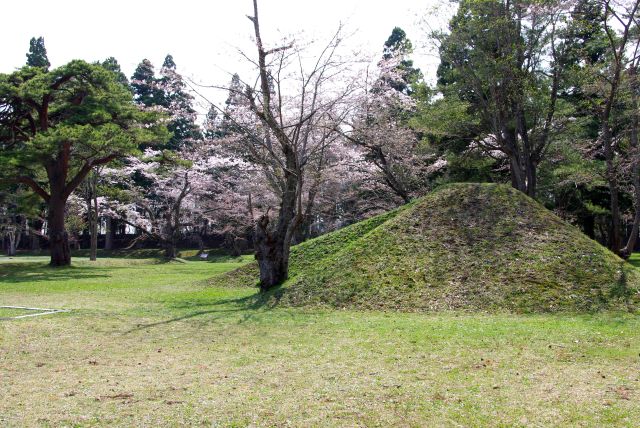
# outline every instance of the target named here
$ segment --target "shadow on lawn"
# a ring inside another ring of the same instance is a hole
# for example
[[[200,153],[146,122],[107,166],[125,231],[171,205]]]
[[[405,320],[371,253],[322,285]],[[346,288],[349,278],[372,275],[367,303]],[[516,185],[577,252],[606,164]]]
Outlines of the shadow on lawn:
[[[628,263],[637,268],[640,268],[640,253],[633,253],[629,259],[627,261]]]
[[[47,266],[37,262],[27,262],[25,263],[7,264],[3,265],[0,274],[0,280],[5,283],[15,283],[30,282],[42,280],[52,281],[85,279],[92,278],[106,278],[111,276],[106,273],[107,269],[99,267],[73,267],[56,268]]]
[[[219,314],[221,315],[208,320],[215,321],[225,317],[225,314],[244,313],[238,323],[242,323],[250,320],[256,316],[258,310],[263,309],[271,310],[277,303],[281,295],[279,288],[266,293],[258,293],[239,298],[218,300],[214,302],[201,302],[176,306],[175,309],[190,309],[198,307],[212,307],[208,310],[200,310],[166,320],[147,324],[142,324],[125,332],[125,334],[186,320],[201,316],[212,314]]]

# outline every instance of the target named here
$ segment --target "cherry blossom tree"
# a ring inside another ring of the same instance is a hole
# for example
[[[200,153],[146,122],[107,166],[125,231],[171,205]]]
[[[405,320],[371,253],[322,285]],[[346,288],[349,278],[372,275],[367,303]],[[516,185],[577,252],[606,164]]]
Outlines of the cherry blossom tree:
[[[261,34],[257,0],[253,1],[253,16],[248,17],[253,25],[257,72],[256,85],[245,84],[242,92],[236,91],[244,100],[225,118],[234,125],[236,148],[243,158],[260,167],[264,178],[277,198],[278,211],[273,214],[270,206],[256,221],[255,240],[256,256],[260,269],[260,286],[263,292],[287,280],[290,247],[295,234],[304,222],[306,211],[315,194],[315,184],[323,175],[316,172],[322,170],[327,149],[339,139],[338,124],[343,120],[346,110],[345,102],[354,89],[346,77],[349,63],[338,55],[341,38],[340,30],[309,62],[310,53],[289,40],[269,49],[264,42]]]
[[[370,163],[371,179],[383,185],[405,204],[426,187],[426,169],[433,160],[433,155],[421,150],[419,136],[409,125],[409,118],[414,114],[416,106],[413,98],[407,94],[411,85],[406,81],[405,70],[402,66],[406,61],[402,52],[396,52],[386,49],[384,57],[378,64],[378,73],[372,77],[367,74],[361,87],[356,109],[339,128],[344,138],[358,149],[364,161]]]

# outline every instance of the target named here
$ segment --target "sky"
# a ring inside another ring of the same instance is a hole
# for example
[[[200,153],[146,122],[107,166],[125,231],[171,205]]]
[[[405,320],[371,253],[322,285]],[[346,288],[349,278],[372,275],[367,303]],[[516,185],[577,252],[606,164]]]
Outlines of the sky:
[[[202,84],[226,86],[235,71],[243,76],[251,71],[246,60],[239,54],[239,50],[252,54],[252,26],[246,15],[252,14],[252,0],[211,0],[207,1],[185,0],[119,0],[103,1],[71,0],[31,0],[27,1],[10,1],[3,4],[3,16],[8,17],[0,28],[0,38],[4,41],[0,50],[0,72],[11,72],[25,63],[30,38],[43,36],[52,67],[63,65],[73,59],[96,61],[112,56],[117,59],[126,75],[130,77],[138,63],[147,57],[159,71],[165,56],[171,53],[182,76]],[[294,35],[295,40],[327,40],[342,22],[350,35],[344,48],[362,52],[374,58],[381,54],[383,44],[395,26],[402,27],[417,48],[413,58],[429,80],[433,78],[438,59],[424,47],[428,27],[445,24],[450,8],[437,11],[438,18],[434,17],[434,9],[439,7],[439,0],[322,0],[258,0],[263,40],[267,46],[274,45],[284,36]],[[206,95],[215,101],[224,95],[207,91]]]

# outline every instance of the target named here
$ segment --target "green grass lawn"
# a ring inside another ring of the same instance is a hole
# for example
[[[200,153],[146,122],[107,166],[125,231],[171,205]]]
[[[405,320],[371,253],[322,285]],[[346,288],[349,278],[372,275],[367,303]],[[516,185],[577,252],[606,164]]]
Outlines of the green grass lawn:
[[[252,288],[208,287],[209,277],[228,271],[247,261],[219,258],[204,263],[186,254],[186,261],[166,263],[154,258],[105,258],[93,263],[75,258],[72,268],[52,270],[46,266],[47,257],[0,258],[0,305],[67,309],[71,312],[0,322],[0,426],[386,426],[637,426],[640,416],[640,319],[635,315],[616,313],[585,315],[523,315],[446,313],[430,314],[272,308],[260,306]]]

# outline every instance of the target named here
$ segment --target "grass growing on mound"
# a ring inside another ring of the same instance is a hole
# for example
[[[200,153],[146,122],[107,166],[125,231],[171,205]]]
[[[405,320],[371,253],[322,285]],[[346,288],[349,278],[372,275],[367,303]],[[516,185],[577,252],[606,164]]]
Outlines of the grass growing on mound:
[[[359,241],[360,238],[408,208],[413,204],[409,204],[394,210],[345,227],[336,231],[305,242],[291,248],[289,276],[293,278],[298,274],[306,271],[321,263],[326,259],[339,252],[351,243]],[[257,286],[259,278],[258,264],[254,261],[228,273],[212,279],[211,284],[235,287]]]
[[[637,270],[525,195],[507,186],[491,184],[456,184],[446,186],[399,210],[379,216],[297,246],[292,252],[291,278],[267,298],[273,303],[296,306],[323,306],[412,311],[437,310],[476,310],[530,312],[557,311],[589,311],[605,309],[633,309],[639,300],[640,275]],[[233,284],[256,284],[257,267],[252,264],[228,275],[223,279]]]

